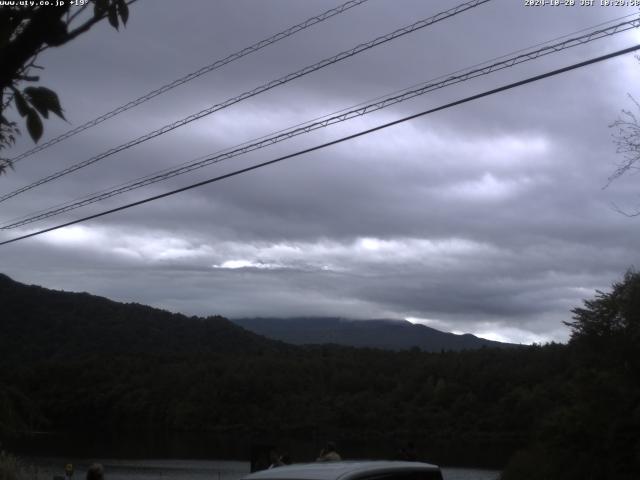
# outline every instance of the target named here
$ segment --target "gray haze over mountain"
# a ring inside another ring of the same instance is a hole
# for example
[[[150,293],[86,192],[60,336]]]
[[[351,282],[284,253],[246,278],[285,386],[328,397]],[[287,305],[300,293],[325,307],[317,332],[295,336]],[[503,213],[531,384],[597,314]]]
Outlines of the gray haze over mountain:
[[[188,314],[251,317],[329,316],[359,318],[405,318],[443,330],[470,333],[496,340],[519,342],[566,340],[569,331],[560,323],[570,317],[570,309],[620,277],[640,257],[639,221],[617,213],[612,205],[632,210],[638,202],[638,176],[628,176],[603,189],[618,160],[608,126],[630,102],[626,93],[638,93],[639,62],[629,55],[460,106],[264,169],[103,218],[2,247],[0,270],[18,281],[64,290],[84,290],[121,301],[134,301]],[[636,11],[617,7],[524,7],[524,1],[496,0],[253,98],[0,204],[3,221],[30,213],[469,66]],[[133,4],[129,26],[117,33],[105,23],[68,46],[45,52],[40,59],[42,84],[59,91],[70,125],[55,119],[46,123],[45,140],[178,77],[338,4],[333,1],[152,1]],[[368,40],[458,4],[454,1],[374,0],[175,90],[18,164],[15,171],[0,179],[0,192],[8,192],[156,128]],[[35,225],[49,226],[301,149],[522,78],[633,45],[640,40],[638,31],[632,31],[436,92],[371,115],[341,124]],[[15,156],[31,146],[26,135],[6,156]],[[32,230],[0,232],[1,240]]]

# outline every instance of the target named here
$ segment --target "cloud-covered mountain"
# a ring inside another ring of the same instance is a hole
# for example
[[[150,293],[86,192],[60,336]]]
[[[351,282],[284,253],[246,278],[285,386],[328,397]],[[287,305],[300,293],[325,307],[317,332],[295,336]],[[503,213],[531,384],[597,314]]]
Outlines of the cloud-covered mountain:
[[[191,317],[135,303],[122,303],[89,294],[51,290],[39,286],[22,284],[0,273],[0,303],[2,307],[2,320],[0,324],[0,347],[4,362],[15,363],[55,359],[59,360],[99,355],[166,355],[228,353],[268,351],[286,348],[280,341],[293,344],[322,344],[327,343],[359,347],[373,347],[397,350],[408,349],[416,346],[425,351],[457,350],[506,345],[469,335],[456,335],[403,321],[381,320],[353,321],[336,318],[260,319],[243,319],[232,322],[220,316]]]
[[[402,350],[417,347],[424,351],[433,352],[444,350],[455,350],[474,349],[484,347],[506,347],[514,345],[483,339],[470,334],[459,335],[440,331],[430,327],[401,320],[378,319],[374,320],[356,320],[336,318],[244,318],[232,320],[237,324],[260,335],[298,345],[311,344],[333,344],[360,347],[367,347],[397,350]]]

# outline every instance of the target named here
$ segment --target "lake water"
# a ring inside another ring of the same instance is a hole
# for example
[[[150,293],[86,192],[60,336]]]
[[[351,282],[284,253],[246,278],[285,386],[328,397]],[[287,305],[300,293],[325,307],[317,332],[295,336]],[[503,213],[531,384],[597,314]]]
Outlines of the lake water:
[[[47,457],[22,457],[23,462],[34,466],[37,474],[37,480],[52,480],[54,475],[62,475],[64,465],[70,461],[74,462],[76,480],[83,480],[88,466],[92,463],[101,463],[105,469],[106,480],[238,480],[249,472],[249,463],[240,461],[196,460],[173,460],[169,459],[155,460],[137,460],[99,459],[84,460]],[[499,471],[463,468],[451,468],[443,467],[443,475],[445,480],[498,480]]]

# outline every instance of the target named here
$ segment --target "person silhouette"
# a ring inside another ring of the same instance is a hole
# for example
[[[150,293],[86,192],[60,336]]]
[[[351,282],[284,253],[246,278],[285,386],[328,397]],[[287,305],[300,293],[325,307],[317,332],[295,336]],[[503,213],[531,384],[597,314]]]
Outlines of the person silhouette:
[[[72,478],[74,473],[74,469],[73,464],[69,463],[65,465],[64,470],[64,480],[72,480]]]
[[[334,442],[328,441],[325,448],[321,450],[319,457],[317,459],[318,462],[337,461],[341,461],[342,459],[338,453],[336,449],[336,445]]]
[[[94,463],[88,468],[86,476],[86,480],[104,480],[104,470],[102,465],[100,464]]]

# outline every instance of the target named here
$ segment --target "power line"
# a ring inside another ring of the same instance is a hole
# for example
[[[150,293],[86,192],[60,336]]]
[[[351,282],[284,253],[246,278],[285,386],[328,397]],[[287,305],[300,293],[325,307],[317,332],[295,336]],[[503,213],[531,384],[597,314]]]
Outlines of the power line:
[[[104,216],[170,196],[202,186],[229,178],[311,152],[319,150],[375,132],[411,120],[456,106],[476,100],[573,70],[629,53],[640,50],[640,44],[634,46],[548,72],[464,98],[453,102],[390,122],[347,136],[302,150],[251,166],[167,192],[75,220],[61,224],[8,240],[0,242],[0,246],[26,239],[62,228]]]
[[[536,44],[504,54],[444,75],[439,76],[430,80],[430,82],[436,81],[454,75],[507,58],[514,55],[529,51],[536,48],[545,46],[587,31],[615,23],[630,17],[640,18],[637,13],[634,13],[614,18],[604,22],[577,30]],[[340,110],[328,115],[336,114],[348,109],[390,96],[414,89],[425,84],[422,82],[410,86],[393,92],[393,93],[380,96]],[[327,115],[311,120],[311,121],[326,117]]]
[[[99,124],[170,90],[230,63],[295,34],[310,27],[362,4],[370,0],[349,0],[344,4],[307,19],[300,23],[236,52],[175,80],[106,113],[26,151],[10,160],[14,164],[32,155]]]
[[[48,218],[152,184],[248,153],[312,131],[374,112],[436,90],[482,76],[554,53],[635,28],[640,27],[640,19],[634,19],[594,31],[531,51],[512,57],[500,57],[504,60],[469,70],[462,74],[439,77],[444,79],[440,81],[418,85],[409,90],[403,90],[400,94],[384,97],[379,101],[367,104],[318,121],[313,121],[278,132],[272,136],[265,136],[252,143],[248,142],[192,161],[173,168],[137,179],[121,185],[86,196],[79,200],[43,210],[22,218],[13,220],[0,228],[4,230],[15,228]]]
[[[379,37],[297,71],[262,85],[254,89],[198,112],[116,147],[43,178],[35,182],[11,192],[0,196],[0,202],[4,201],[24,192],[90,165],[119,152],[161,135],[237,103],[318,70],[395,39],[431,25],[488,2],[492,0],[472,0],[450,9],[396,30],[388,34]]]

